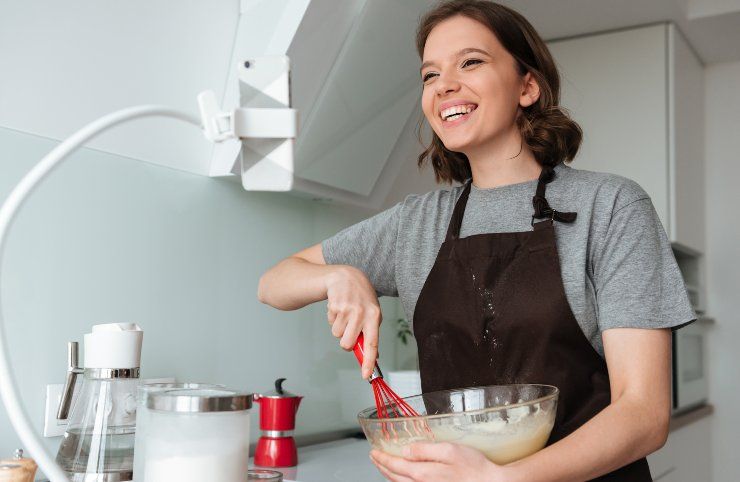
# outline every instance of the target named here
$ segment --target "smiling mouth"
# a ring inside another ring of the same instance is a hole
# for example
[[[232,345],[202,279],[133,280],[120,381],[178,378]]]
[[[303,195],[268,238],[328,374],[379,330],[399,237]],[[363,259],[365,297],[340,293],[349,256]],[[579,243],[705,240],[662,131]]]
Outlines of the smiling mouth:
[[[477,106],[476,104],[469,104],[465,105],[461,105],[455,106],[451,108],[443,110],[440,114],[440,116],[444,122],[452,122],[469,116],[472,112],[476,110]]]

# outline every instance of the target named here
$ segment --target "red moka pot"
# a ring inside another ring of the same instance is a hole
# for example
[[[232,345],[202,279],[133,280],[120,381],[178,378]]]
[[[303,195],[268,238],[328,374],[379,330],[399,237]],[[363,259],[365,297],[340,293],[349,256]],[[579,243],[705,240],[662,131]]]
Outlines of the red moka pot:
[[[254,394],[254,401],[260,405],[260,427],[262,434],[257,444],[254,461],[255,465],[266,467],[292,467],[297,465],[297,451],[293,433],[295,426],[295,419],[298,408],[303,397],[292,394],[282,389],[283,377],[275,381],[275,390],[264,394]]]

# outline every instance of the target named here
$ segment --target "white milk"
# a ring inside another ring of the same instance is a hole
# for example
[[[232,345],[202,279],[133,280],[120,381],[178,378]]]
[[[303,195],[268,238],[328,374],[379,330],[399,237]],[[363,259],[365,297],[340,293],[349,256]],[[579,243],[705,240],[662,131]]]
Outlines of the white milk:
[[[147,459],[145,467],[145,480],[156,482],[176,481],[181,482],[204,482],[208,481],[229,482],[242,482],[246,480],[248,467],[248,451],[241,450],[227,454],[208,454],[188,456],[173,456]]]

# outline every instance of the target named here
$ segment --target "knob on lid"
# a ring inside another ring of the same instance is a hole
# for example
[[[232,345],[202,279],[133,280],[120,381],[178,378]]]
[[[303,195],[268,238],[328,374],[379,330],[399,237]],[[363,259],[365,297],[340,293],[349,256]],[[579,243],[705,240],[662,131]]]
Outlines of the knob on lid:
[[[261,398],[294,398],[299,396],[283,389],[282,385],[286,378],[280,378],[275,381],[275,389],[260,395]]]

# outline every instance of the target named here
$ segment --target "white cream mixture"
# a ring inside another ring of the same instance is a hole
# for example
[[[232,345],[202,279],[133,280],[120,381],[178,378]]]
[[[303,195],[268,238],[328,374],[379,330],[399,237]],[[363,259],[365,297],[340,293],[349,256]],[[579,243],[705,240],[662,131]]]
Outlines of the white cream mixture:
[[[532,454],[545,447],[553,425],[552,414],[540,411],[529,416],[527,407],[520,407],[509,412],[509,421],[498,419],[466,425],[443,425],[435,426],[432,421],[429,426],[436,442],[451,442],[477,449],[483,453],[488,459],[497,464],[507,464]],[[379,431],[373,446],[393,455],[401,455],[402,447],[413,442],[428,441],[429,437],[419,434],[411,437],[407,431],[404,438],[402,433],[391,434],[387,441]]]

